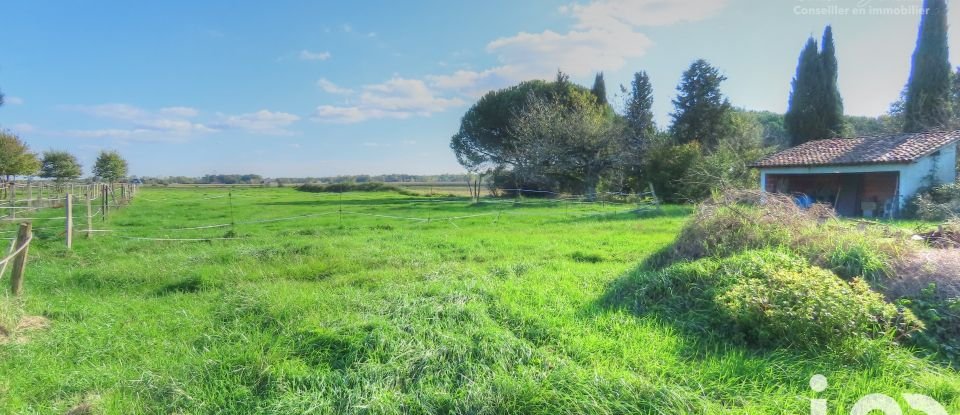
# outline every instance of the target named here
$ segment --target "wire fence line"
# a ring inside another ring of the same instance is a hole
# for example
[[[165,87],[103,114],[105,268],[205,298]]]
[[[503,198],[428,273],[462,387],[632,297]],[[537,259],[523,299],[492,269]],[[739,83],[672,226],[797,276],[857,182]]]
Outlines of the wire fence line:
[[[496,204],[504,206],[494,211],[462,215],[444,216],[417,216],[359,209],[355,208],[367,206],[330,198],[331,205],[335,210],[291,216],[260,219],[168,227],[157,229],[162,232],[181,232],[231,228],[230,232],[223,236],[189,238],[152,235],[131,235],[126,233],[134,230],[109,235],[123,239],[145,241],[181,241],[190,242],[242,240],[248,238],[237,236],[233,229],[237,226],[287,221],[297,221],[324,216],[339,215],[341,223],[344,217],[359,216],[403,221],[421,224],[442,222],[456,226],[455,221],[495,216],[494,223],[504,215],[531,216],[573,216],[588,217],[617,214],[648,209],[659,208],[659,202],[651,200],[655,196],[651,193],[626,193],[608,192],[604,194],[633,198],[634,202],[608,200],[598,200],[590,201],[582,196],[566,196],[549,199],[535,198],[527,200],[503,199],[483,199],[478,203],[468,202],[464,198],[452,199],[425,199],[401,200],[377,203],[378,206],[449,204],[454,203],[466,206],[490,204]],[[547,206],[556,207],[558,203],[577,206],[594,205],[601,208],[608,206],[614,208],[606,211],[566,211],[562,213],[544,212],[518,212],[507,208],[511,206]],[[181,205],[191,203],[201,203],[208,200],[227,198],[231,199],[231,208],[236,195],[231,191],[224,195],[184,198],[137,198],[146,201],[167,202],[172,205]],[[530,191],[535,193],[560,195],[559,193],[543,191]],[[244,195],[248,199],[271,199],[268,197],[260,198],[256,196]],[[326,196],[339,195],[342,199],[342,194],[325,193]],[[634,209],[622,209],[625,205]]]

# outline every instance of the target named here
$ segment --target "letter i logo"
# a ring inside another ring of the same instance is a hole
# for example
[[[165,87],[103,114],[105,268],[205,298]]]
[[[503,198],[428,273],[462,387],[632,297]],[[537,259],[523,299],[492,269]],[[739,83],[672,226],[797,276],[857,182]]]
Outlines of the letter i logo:
[[[828,404],[826,399],[811,399],[810,410],[811,415],[828,415]],[[810,387],[814,392],[819,393],[827,389],[828,385],[828,382],[826,377],[820,374],[816,374],[811,378],[809,383]]]

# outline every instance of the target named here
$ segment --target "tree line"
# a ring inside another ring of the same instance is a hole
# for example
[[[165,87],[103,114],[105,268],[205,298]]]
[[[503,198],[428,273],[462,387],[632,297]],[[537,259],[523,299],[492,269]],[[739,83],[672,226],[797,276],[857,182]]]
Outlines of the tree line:
[[[39,177],[52,180],[58,183],[79,179],[83,174],[82,165],[74,155],[66,151],[50,150],[38,154],[31,151],[28,145],[15,134],[8,131],[0,131],[0,184],[12,183],[17,177]],[[117,151],[101,151],[98,156],[91,170],[93,181],[120,182],[125,180],[128,174],[128,163]]]
[[[732,186],[751,187],[758,183],[757,172],[748,165],[773,151],[819,139],[960,128],[960,67],[952,74],[947,52],[946,0],[925,0],[926,14],[922,15],[910,77],[899,101],[891,105],[891,112],[877,117],[846,116],[838,85],[839,65],[832,26],[826,27],[819,42],[811,36],[801,50],[785,114],[737,109],[722,92],[722,84],[726,79],[722,71],[702,59],[695,60],[681,76],[667,129],[655,124],[653,90],[648,73],[637,71],[630,85],[619,87],[625,101],[618,113],[609,102],[602,72],[596,76],[591,89],[572,83],[561,71],[553,81],[534,80],[485,94],[463,116],[459,130],[452,136],[450,145],[459,162],[471,173],[486,177],[491,190],[508,192],[512,189],[545,190],[591,195],[603,190],[626,192],[644,190],[652,183],[661,197],[669,201],[699,200],[716,188]]]

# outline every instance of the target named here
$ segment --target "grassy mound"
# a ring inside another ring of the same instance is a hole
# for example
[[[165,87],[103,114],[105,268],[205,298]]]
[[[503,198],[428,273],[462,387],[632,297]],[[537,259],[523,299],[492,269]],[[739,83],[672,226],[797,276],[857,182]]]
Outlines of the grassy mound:
[[[807,210],[799,208],[789,196],[745,191],[738,191],[717,195],[701,204],[693,217],[683,229],[675,244],[656,258],[653,265],[662,266],[678,260],[697,259],[707,257],[724,257],[755,249],[785,249],[804,257],[812,264],[828,269],[847,279],[861,277],[871,280],[877,280],[891,275],[892,263],[914,248],[904,235],[897,235],[892,231],[875,227],[861,227],[838,220],[830,208],[818,204]]]
[[[297,190],[306,192],[319,193],[333,193],[356,192],[396,192],[405,195],[414,196],[418,194],[394,185],[376,182],[369,182],[367,183],[346,183],[324,184],[306,184],[298,186]]]
[[[676,264],[659,271],[639,272],[621,286],[613,297],[618,303],[631,305],[638,313],[655,313],[674,321],[685,329],[757,347],[781,346],[808,349],[837,346],[864,339],[875,339],[890,336],[901,341],[924,327],[911,312],[888,303],[861,280],[845,281],[830,271],[808,264],[803,258],[783,252],[761,250],[748,252],[722,259],[711,258]]]

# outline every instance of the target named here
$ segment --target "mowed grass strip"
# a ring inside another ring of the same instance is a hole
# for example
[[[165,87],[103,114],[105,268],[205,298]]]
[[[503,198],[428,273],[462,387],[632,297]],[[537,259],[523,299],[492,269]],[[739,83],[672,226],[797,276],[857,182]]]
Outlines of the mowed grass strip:
[[[66,251],[58,232],[40,233],[32,248],[23,300],[3,299],[6,314],[48,317],[52,327],[0,346],[0,413],[62,413],[84,402],[107,414],[154,413],[747,413],[807,413],[811,396],[830,400],[832,409],[846,408],[867,393],[923,393],[936,397],[955,413],[960,406],[960,376],[920,359],[907,350],[879,342],[854,358],[831,351],[751,350],[694,335],[655,315],[638,315],[603,300],[618,281],[636,273],[643,260],[671,243],[691,209],[667,205],[661,213],[637,217],[628,206],[562,203],[525,199],[522,204],[490,202],[472,206],[466,198],[416,197],[385,193],[318,194],[276,189],[143,189],[130,206],[115,212],[95,228],[109,230],[89,240],[77,236],[74,251]],[[827,376],[832,387],[818,395],[809,390],[808,379],[817,372]],[[176,239],[237,238],[196,242],[133,240],[125,237]]]

